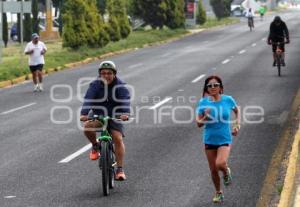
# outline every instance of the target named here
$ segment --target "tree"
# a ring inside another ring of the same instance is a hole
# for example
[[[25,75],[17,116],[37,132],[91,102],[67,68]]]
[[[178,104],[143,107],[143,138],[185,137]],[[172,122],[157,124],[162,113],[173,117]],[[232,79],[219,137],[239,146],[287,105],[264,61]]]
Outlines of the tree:
[[[90,0],[88,1],[84,0],[66,0],[64,5],[62,17],[64,26],[63,31],[63,47],[70,47],[76,49],[81,46],[98,47],[98,46],[102,47],[109,42],[109,38],[104,29],[104,24],[101,16],[98,12],[96,6],[96,0]]]
[[[154,28],[161,28],[165,25],[171,28],[176,28],[183,27],[185,21],[184,8],[184,4],[185,6],[184,0],[131,0],[130,8],[131,8],[133,14],[138,17],[142,18],[146,23],[150,25]]]
[[[38,11],[38,0],[32,0],[32,31],[35,33],[39,33],[39,26]]]
[[[6,13],[3,13],[2,16],[2,23],[3,21],[2,30],[2,36],[5,47],[7,47],[8,39],[8,28],[7,17]]]
[[[126,38],[130,33],[131,29],[128,18],[126,10],[126,7],[125,0],[117,0],[119,1],[111,0],[107,0],[107,8],[109,15],[109,19],[110,19],[109,23],[115,24],[111,26],[113,27],[113,28],[117,33],[119,29],[119,31],[122,38]],[[120,27],[116,30],[116,26]],[[111,19],[115,19],[116,20],[111,20]]]
[[[184,0],[166,0],[167,7],[166,12],[167,12],[166,17],[167,17],[166,22],[165,24],[169,27],[173,29],[181,27],[183,27],[185,22],[184,5],[185,4]]]
[[[224,17],[230,16],[230,5],[232,0],[210,0],[210,3],[217,18],[220,19]]]
[[[197,24],[201,24],[201,25],[205,23],[206,21],[206,12],[203,6],[202,1],[203,0],[200,0],[198,3],[197,13],[196,20]]]
[[[103,17],[105,13],[106,9],[106,0],[97,0],[97,7],[99,11],[102,16]]]
[[[111,41],[119,41],[121,38],[120,28],[117,20],[116,17],[112,16],[109,19],[109,21],[107,27],[106,27]]]
[[[31,14],[29,13],[25,13],[24,16],[24,22],[23,20],[24,24],[22,25],[24,25],[23,29],[24,41],[28,42],[31,41],[32,27]],[[29,0],[24,0],[27,1],[31,1]]]

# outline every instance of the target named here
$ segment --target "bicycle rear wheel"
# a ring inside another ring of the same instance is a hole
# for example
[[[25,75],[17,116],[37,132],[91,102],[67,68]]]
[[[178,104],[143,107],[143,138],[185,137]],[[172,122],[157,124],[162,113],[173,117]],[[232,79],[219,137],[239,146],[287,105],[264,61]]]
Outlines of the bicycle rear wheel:
[[[276,60],[277,64],[278,74],[278,76],[281,76],[281,58],[279,55]]]
[[[109,169],[110,171],[109,162],[109,153],[108,155],[109,150],[109,146],[108,142],[102,141],[101,144],[101,150],[100,165],[102,169],[102,182],[103,194],[104,196],[108,196],[109,194]]]

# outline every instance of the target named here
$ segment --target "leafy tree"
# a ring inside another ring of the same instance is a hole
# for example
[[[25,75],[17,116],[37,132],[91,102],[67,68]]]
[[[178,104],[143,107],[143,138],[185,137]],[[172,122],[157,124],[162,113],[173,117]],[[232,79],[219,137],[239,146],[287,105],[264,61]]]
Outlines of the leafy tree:
[[[89,1],[83,0],[66,0],[64,4],[62,17],[64,26],[63,31],[63,46],[72,48],[76,49],[81,46],[98,47],[102,47],[108,43],[109,39],[104,28],[104,23],[101,16],[98,12],[96,5],[96,0],[90,0]]]
[[[112,16],[109,19],[109,20],[107,28],[109,35],[111,41],[119,41],[121,38],[121,34],[119,25],[116,17]]]
[[[220,19],[224,17],[230,16],[230,8],[231,0],[210,0],[210,3],[217,18]]]
[[[32,0],[32,31],[35,33],[39,33],[39,26],[38,11],[38,0]]]
[[[109,23],[114,24],[110,26],[112,26],[114,31],[117,33],[116,36],[117,38],[110,38],[113,39],[117,39],[113,41],[116,41],[118,38],[119,34],[119,32],[122,38],[126,38],[130,33],[131,29],[128,18],[126,10],[126,7],[125,0],[117,0],[119,1],[113,0],[107,0],[107,8],[109,15],[109,19],[110,19]],[[117,29],[116,27],[118,26],[119,28]],[[111,19],[115,19],[116,20],[111,20]],[[111,32],[110,35],[112,35]]]
[[[183,27],[185,22],[184,5],[185,4],[184,0],[166,0],[167,10],[166,8],[167,13],[166,15],[167,17],[165,25],[169,27],[174,29],[175,28]]]
[[[157,28],[162,28],[167,19],[166,13],[167,7],[167,3],[163,0],[133,0],[133,2],[134,14],[138,17],[142,18],[147,24],[151,25],[154,29]]]
[[[6,13],[3,13],[2,16],[2,23],[3,21],[2,28],[2,36],[5,47],[7,47],[8,39],[8,28],[7,17]]]
[[[106,0],[97,0],[97,7],[101,15],[104,16],[106,9]]]
[[[203,6],[202,1],[203,0],[200,0],[198,3],[197,14],[196,18],[197,24],[201,24],[201,25],[205,23],[207,18],[206,16],[206,12]]]

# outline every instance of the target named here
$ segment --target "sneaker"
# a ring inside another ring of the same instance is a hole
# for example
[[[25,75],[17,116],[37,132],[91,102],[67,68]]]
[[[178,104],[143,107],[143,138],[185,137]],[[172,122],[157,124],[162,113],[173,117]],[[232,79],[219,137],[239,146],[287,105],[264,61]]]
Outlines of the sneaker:
[[[277,66],[276,65],[276,61],[273,61],[273,67]]]
[[[39,89],[39,87],[37,83],[35,86],[34,84],[34,90],[32,91],[37,92]]]
[[[38,86],[39,91],[43,91],[43,86],[41,82]]]
[[[225,186],[229,186],[232,182],[232,177],[230,168],[228,166],[227,171],[227,176],[226,174],[223,178],[224,184]]]
[[[93,146],[91,150],[89,156],[91,161],[92,160],[97,160],[100,156],[100,152],[99,154],[97,146]]]
[[[126,178],[123,168],[119,167],[118,167],[115,174],[115,180],[119,181],[123,181],[127,179]]]
[[[216,192],[215,196],[213,198],[213,202],[215,203],[219,203],[223,202],[224,198],[224,196],[222,192]]]
[[[286,66],[284,59],[283,61],[282,59],[281,64],[282,66]]]

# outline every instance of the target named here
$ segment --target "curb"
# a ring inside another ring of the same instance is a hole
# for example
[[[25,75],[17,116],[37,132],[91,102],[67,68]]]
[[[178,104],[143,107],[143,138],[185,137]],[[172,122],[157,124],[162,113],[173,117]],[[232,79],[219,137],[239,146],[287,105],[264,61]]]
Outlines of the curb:
[[[263,207],[270,206],[270,202],[272,201],[276,187],[276,183],[279,177],[280,169],[282,167],[285,156],[288,152],[287,148],[291,149],[295,149],[294,145],[295,143],[300,144],[297,142],[295,137],[300,133],[300,129],[298,127],[291,137],[291,126],[294,122],[295,127],[299,126],[299,123],[297,123],[299,117],[300,95],[300,88],[296,94],[293,101],[288,117],[287,121],[282,132],[280,136],[281,136],[275,148],[268,166],[264,181],[263,181],[259,196],[256,203],[256,207]],[[284,200],[282,199],[287,199],[289,203],[291,199],[293,188],[287,184],[294,185],[294,180],[291,176],[295,175],[290,168],[286,168],[286,172],[283,183],[283,189],[279,198],[279,202],[275,204],[277,205]],[[288,167],[292,165],[291,160],[295,160],[295,150],[288,155],[287,166]],[[287,207],[288,203],[283,203],[285,207]],[[285,198],[282,198],[284,194]]]
[[[292,205],[293,201],[292,197],[294,189],[295,189],[296,166],[298,158],[299,152],[300,133],[300,129],[298,129],[293,142],[292,149],[291,153],[290,153],[287,171],[286,176],[284,181],[283,190],[281,194],[280,199],[278,206],[279,207],[288,207]]]

